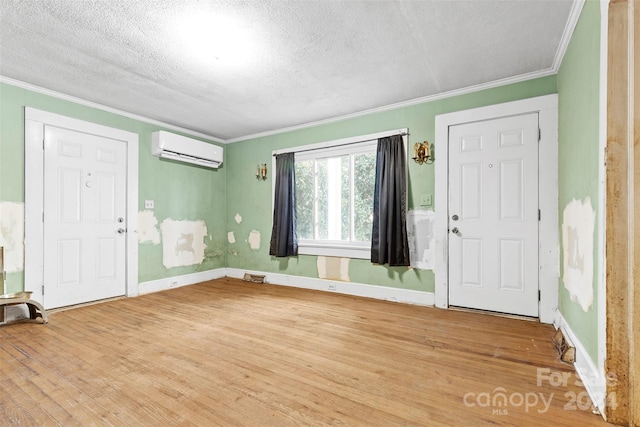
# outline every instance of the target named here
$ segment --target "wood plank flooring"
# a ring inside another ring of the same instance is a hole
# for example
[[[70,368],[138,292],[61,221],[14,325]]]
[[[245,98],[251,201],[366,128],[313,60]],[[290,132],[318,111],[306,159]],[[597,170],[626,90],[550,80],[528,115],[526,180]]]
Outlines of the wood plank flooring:
[[[451,426],[455,425],[584,426],[609,425],[592,413],[584,390],[571,367],[558,361],[551,340],[553,328],[539,323],[450,310],[442,310],[272,285],[259,285],[232,279],[223,279],[157,293],[49,313],[49,324],[21,323],[0,326],[0,425],[30,426],[386,426]]]

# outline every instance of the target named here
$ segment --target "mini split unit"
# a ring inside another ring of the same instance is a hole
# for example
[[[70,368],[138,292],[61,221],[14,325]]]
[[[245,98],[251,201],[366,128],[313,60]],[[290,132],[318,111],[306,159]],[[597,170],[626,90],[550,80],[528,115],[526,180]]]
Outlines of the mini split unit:
[[[223,148],[218,146],[201,141],[164,131],[152,132],[152,154],[159,157],[170,159],[181,162],[189,163],[211,168],[217,168],[223,163]]]

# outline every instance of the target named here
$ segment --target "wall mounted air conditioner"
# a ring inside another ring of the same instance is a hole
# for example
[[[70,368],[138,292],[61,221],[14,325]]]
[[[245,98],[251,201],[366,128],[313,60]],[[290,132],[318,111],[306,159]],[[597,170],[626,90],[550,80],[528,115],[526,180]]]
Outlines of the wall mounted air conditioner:
[[[152,154],[159,157],[194,164],[211,168],[217,168],[223,163],[223,148],[212,144],[164,131],[152,132]]]

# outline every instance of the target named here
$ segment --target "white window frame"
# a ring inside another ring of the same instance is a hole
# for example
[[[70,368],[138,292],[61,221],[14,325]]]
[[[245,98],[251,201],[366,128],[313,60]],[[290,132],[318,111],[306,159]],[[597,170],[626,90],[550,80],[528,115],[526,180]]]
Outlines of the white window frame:
[[[406,159],[408,132],[408,128],[387,131],[312,144],[273,151],[272,170],[275,171],[275,155],[294,151],[296,160],[306,160],[340,156],[367,152],[372,144],[375,153],[377,145],[377,139],[399,134],[403,134],[403,146]],[[304,240],[298,240],[298,254],[303,255],[328,256],[349,258],[370,259],[371,255],[371,242],[365,242],[359,243],[355,242]],[[272,207],[275,206],[274,200],[275,196],[275,174],[272,174]],[[353,187],[351,193],[353,196]],[[351,181],[353,186],[353,178]]]

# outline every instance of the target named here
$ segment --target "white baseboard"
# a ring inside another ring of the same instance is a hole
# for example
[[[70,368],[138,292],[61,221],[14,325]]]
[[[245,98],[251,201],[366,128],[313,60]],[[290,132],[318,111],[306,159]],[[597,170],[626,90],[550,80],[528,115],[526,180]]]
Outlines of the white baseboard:
[[[558,310],[556,313],[556,318],[554,322],[555,329],[561,329],[566,339],[571,346],[575,347],[576,351],[574,367],[581,381],[584,385],[590,398],[601,414],[604,414],[606,399],[606,379],[604,373],[604,369],[599,369],[592,360],[583,345],[577,337],[566,320]]]
[[[427,306],[434,306],[434,293],[349,282],[337,281],[275,273],[269,273],[243,269],[225,268],[218,269],[138,283],[139,295],[140,295],[193,284],[225,277],[229,277],[242,279],[245,273],[265,275],[265,283],[308,289],[327,291],[382,300]]]
[[[219,268],[217,269],[177,276],[139,283],[139,293],[140,295],[164,290],[198,283],[210,280],[221,278],[226,276],[226,268]]]
[[[245,273],[265,275],[265,282],[272,284],[317,290],[327,291],[382,300],[427,306],[433,306],[435,301],[434,293],[372,285],[359,283],[337,281],[275,273],[271,273],[241,269],[226,268],[226,276],[234,278],[242,278]]]

